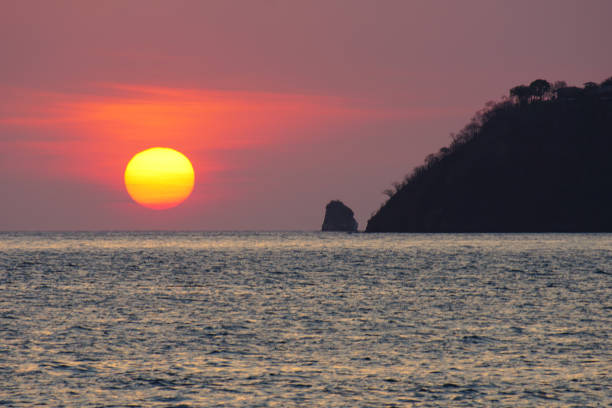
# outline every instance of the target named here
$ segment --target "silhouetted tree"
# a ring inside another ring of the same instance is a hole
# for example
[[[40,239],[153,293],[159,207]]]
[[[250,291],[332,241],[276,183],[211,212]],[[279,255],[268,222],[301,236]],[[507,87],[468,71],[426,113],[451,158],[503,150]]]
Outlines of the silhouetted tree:
[[[564,87],[566,88],[561,88],[556,91],[556,94],[559,99],[574,99],[578,98],[584,94],[584,90],[582,88],[576,87]]]
[[[600,83],[600,87],[612,87],[612,77],[609,78],[605,80]]]
[[[511,97],[515,97],[521,105],[527,103],[532,95],[532,90],[530,87],[523,85],[513,87],[510,91],[510,95]]]
[[[551,86],[551,92],[555,92],[559,89],[567,87],[567,83],[564,81],[555,81]]]
[[[596,91],[599,87],[597,83],[593,82],[587,82],[585,83],[584,84],[584,89],[587,93],[590,92]]]
[[[550,90],[551,86],[549,82],[543,79],[537,79],[532,82],[529,86],[533,97],[541,100]]]

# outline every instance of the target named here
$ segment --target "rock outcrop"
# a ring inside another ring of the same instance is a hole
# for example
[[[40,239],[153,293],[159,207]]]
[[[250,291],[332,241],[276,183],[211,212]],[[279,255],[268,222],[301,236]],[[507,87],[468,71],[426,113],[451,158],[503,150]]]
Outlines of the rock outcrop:
[[[322,231],[334,231],[357,232],[358,224],[354,217],[354,212],[347,206],[339,200],[334,200],[327,203],[325,215],[322,227]]]

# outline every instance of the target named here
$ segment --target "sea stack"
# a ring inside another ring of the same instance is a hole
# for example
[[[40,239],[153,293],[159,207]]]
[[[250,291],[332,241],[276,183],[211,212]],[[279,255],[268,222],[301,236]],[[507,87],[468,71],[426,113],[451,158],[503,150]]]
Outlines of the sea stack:
[[[339,200],[331,200],[326,206],[325,216],[322,227],[322,231],[333,231],[356,232],[358,227],[358,224],[354,217],[354,212],[347,206]]]

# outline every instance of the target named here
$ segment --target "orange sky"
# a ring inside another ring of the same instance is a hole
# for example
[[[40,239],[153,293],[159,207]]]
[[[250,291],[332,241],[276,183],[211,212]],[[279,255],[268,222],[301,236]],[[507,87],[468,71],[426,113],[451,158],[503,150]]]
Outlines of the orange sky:
[[[608,41],[612,34],[608,18],[612,13],[612,3],[605,1],[576,1],[508,2],[496,1],[378,2],[364,1],[260,2],[188,1],[28,2],[0,0],[0,194],[0,230],[75,229],[278,229],[320,229],[325,203],[340,198],[355,210],[361,227],[383,201],[382,191],[422,162],[424,156],[449,143],[449,133],[458,131],[487,100],[500,98],[510,87],[539,77],[579,84],[589,80],[600,81],[612,75],[612,61]],[[155,146],[171,147],[187,155],[195,166],[196,184],[192,197],[176,208],[157,213],[132,203],[123,186],[123,170],[134,153]]]
[[[250,200],[244,195],[251,187],[239,190],[232,187],[256,182],[249,171],[249,164],[231,157],[245,151],[250,156],[286,149],[294,154],[304,145],[325,144],[342,135],[326,134],[329,130],[383,121],[392,121],[410,116],[414,118],[435,115],[437,111],[396,109],[367,106],[363,101],[327,96],[281,93],[218,91],[109,83],[89,85],[85,91],[76,93],[44,92],[25,89],[12,90],[21,97],[0,120],[0,124],[7,134],[22,133],[29,136],[3,139],[2,150],[20,153],[19,160],[5,160],[5,171],[18,177],[33,178],[53,183],[59,180],[98,188],[103,202],[96,203],[97,211],[115,213],[119,219],[127,215],[139,217],[156,228],[169,228],[177,215],[186,211],[178,208],[168,218],[161,214],[151,214],[134,204],[125,193],[123,174],[126,164],[135,153],[154,146],[172,147],[186,154],[193,163],[196,173],[197,187],[187,206],[194,208],[221,207],[228,201]]]
[[[117,185],[118,175],[122,175],[126,162],[138,151],[154,146],[172,146],[190,156],[197,165],[199,179],[207,179],[212,172],[223,169],[227,164],[206,156],[206,152],[261,147],[266,145],[298,142],[291,129],[297,127],[324,126],[328,123],[362,119],[394,114],[352,107],[337,98],[249,92],[192,90],[119,84],[106,84],[92,87],[88,93],[70,94],[31,92],[21,89],[21,106],[14,106],[12,115],[0,119],[0,123],[7,130],[26,130],[36,134],[36,138],[4,141],[6,150],[29,150],[29,154],[44,156],[51,155],[62,158],[61,163],[48,169],[53,172],[104,184],[111,188],[123,188]],[[34,163],[21,163],[26,171]]]

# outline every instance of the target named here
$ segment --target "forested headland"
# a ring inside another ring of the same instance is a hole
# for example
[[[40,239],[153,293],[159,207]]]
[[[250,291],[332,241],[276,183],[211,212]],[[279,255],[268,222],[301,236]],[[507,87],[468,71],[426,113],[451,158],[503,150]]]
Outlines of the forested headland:
[[[583,232],[612,231],[612,77],[600,83],[588,82],[582,87],[567,86],[563,81],[552,83],[542,79],[512,88],[508,96],[497,102],[489,102],[460,132],[451,135],[452,141],[449,146],[427,156],[424,163],[386,192],[388,199],[368,221],[366,232]]]

